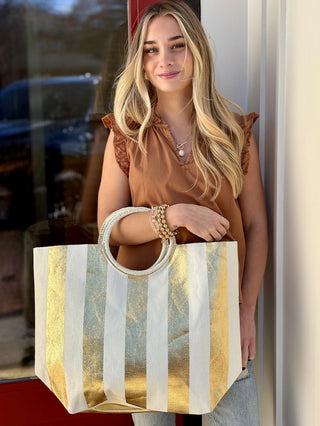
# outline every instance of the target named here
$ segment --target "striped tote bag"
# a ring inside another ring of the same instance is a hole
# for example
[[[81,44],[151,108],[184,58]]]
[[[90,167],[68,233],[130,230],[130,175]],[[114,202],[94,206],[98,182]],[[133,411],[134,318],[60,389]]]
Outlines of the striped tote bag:
[[[144,271],[135,271],[127,269],[118,264],[111,254],[108,242],[112,227],[117,220],[129,214],[148,209],[128,207],[118,211],[108,217],[100,233],[99,244],[40,247],[34,249],[35,304],[36,314],[35,373],[52,391],[71,414],[85,411],[114,412],[138,412],[155,411],[198,414],[210,413],[241,372],[241,352],[240,343],[237,242],[194,243],[176,246],[174,239],[163,244],[160,257],[152,267]]]

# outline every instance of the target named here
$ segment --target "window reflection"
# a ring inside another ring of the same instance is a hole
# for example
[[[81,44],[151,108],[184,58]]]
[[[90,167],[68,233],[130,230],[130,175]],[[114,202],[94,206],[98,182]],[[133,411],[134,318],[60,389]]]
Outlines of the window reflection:
[[[32,254],[33,247],[60,244],[88,243],[95,242],[97,237],[96,218],[96,201],[107,134],[100,121],[101,116],[113,109],[113,82],[122,60],[127,39],[127,1],[77,0],[35,0],[27,2],[8,0],[0,3],[0,58],[5,58],[5,66],[0,68],[0,380],[33,375],[34,347],[34,312]]]

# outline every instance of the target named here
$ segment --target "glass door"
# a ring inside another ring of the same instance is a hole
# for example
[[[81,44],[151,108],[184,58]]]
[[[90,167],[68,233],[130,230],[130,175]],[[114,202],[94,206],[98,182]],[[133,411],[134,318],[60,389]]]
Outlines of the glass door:
[[[2,64],[0,68],[0,324],[0,381],[33,376],[34,346],[34,316],[32,251],[33,247],[46,245],[94,242],[97,236],[96,221],[96,200],[103,154],[108,133],[100,123],[100,117],[112,110],[113,86],[114,77],[121,63],[128,38],[127,1],[83,0],[31,0],[27,2],[18,0],[0,1],[0,55]]]
[[[69,415],[49,390],[38,380],[34,380],[34,312],[32,251],[34,247],[47,245],[97,242],[96,202],[103,155],[108,134],[101,123],[101,117],[112,110],[114,78],[121,64],[128,39],[128,0],[0,0],[0,269],[0,398],[1,422],[7,426],[74,424],[79,425],[92,424],[92,414]],[[98,415],[94,417],[94,424],[132,425],[131,415]]]
[[[0,271],[0,402],[1,418],[7,426],[74,424],[92,424],[92,416],[87,414],[69,416],[58,401],[34,375],[34,342],[33,247],[63,244],[96,243],[97,238],[96,209],[103,155],[108,134],[101,122],[101,117],[113,109],[114,79],[121,64],[128,41],[129,27],[131,32],[142,9],[155,1],[125,0],[0,0]],[[98,415],[94,424],[132,424],[130,415]],[[189,1],[199,14],[199,1]],[[181,424],[183,418],[177,415],[177,424]]]

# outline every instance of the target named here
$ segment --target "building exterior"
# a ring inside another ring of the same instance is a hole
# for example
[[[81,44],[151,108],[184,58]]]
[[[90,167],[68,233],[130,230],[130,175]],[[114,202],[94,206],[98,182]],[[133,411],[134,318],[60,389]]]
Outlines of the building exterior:
[[[0,5],[0,332],[0,407],[4,426],[41,424],[46,425],[66,424],[89,425],[92,420],[91,414],[69,415],[41,383],[33,379],[32,352],[32,333],[34,325],[32,287],[32,247],[40,245],[94,242],[97,236],[95,221],[96,197],[107,132],[100,123],[101,115],[112,110],[113,81],[122,60],[126,42],[139,14],[153,0],[78,0],[63,2],[37,0],[26,2],[4,0]],[[315,426],[320,424],[319,398],[320,360],[320,275],[317,268],[320,205],[319,182],[319,162],[320,154],[318,130],[319,114],[320,31],[318,23],[320,4],[315,0],[238,0],[202,0],[190,2],[199,14],[212,43],[215,62],[217,87],[227,97],[249,112],[259,112],[260,118],[254,132],[258,143],[268,210],[270,245],[267,269],[259,297],[257,313],[258,349],[255,365],[258,383],[261,426]],[[129,415],[98,415],[94,424],[132,424]],[[73,95],[77,110],[72,110],[68,103]]]

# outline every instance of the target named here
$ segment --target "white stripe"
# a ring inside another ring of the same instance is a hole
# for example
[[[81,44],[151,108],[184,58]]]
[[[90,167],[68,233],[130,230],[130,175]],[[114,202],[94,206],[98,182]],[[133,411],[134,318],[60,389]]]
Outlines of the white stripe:
[[[157,273],[150,275],[148,281],[148,295],[147,318],[147,409],[166,412],[168,409],[168,269],[165,268]]]
[[[107,402],[111,403],[126,404],[125,397],[125,338],[126,322],[127,300],[127,277],[123,274],[118,272],[108,263],[107,276],[106,305],[105,313],[104,352],[104,370],[103,374],[104,386],[104,390],[107,397]]]
[[[34,248],[34,275],[35,297],[35,374],[50,388],[50,382],[46,367],[46,337],[47,303],[48,268],[48,247]]]
[[[83,391],[82,369],[83,363],[83,325],[85,298],[88,245],[69,245],[67,249],[67,265],[66,270],[64,324],[64,366],[67,396],[69,405],[68,410],[71,413],[82,411],[88,408]]]
[[[230,387],[239,375],[242,368],[240,335],[239,312],[239,282],[238,267],[237,244],[236,242],[226,242],[227,246],[228,284],[228,300],[229,322],[229,359],[228,382],[228,388]]]
[[[189,413],[200,414],[211,411],[210,406],[210,387],[209,383],[210,373],[210,327],[209,294],[208,287],[206,243],[187,244],[188,273],[189,289],[189,336],[190,358],[189,407]]]

